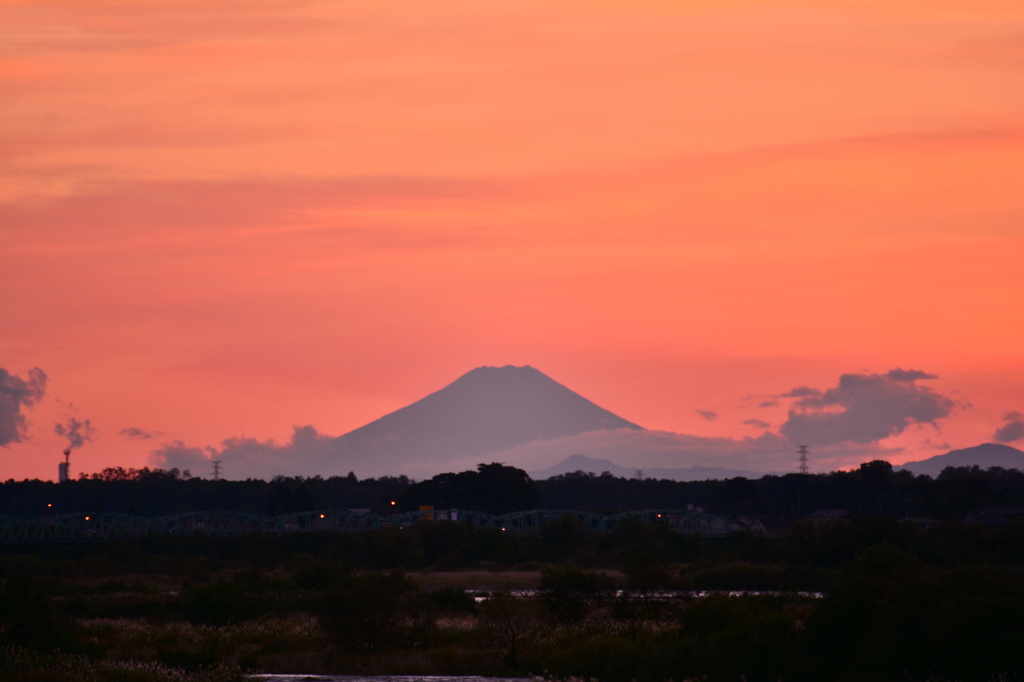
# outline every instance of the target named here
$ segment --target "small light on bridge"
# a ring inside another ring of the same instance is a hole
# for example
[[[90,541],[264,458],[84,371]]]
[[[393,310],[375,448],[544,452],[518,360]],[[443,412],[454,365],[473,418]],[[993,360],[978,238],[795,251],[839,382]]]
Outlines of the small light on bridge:
[[[52,508],[52,503],[48,503],[47,506],[48,508]]]
[[[396,505],[396,501],[392,501],[389,503],[393,506]]]
[[[658,513],[660,514],[657,514],[657,517],[660,518],[662,517],[662,514]]]
[[[320,514],[320,518],[322,519],[326,517],[325,516],[324,514]]]
[[[90,518],[91,517],[87,516],[85,518],[86,521],[90,520]]]
[[[504,528],[500,529],[504,532],[506,529]]]

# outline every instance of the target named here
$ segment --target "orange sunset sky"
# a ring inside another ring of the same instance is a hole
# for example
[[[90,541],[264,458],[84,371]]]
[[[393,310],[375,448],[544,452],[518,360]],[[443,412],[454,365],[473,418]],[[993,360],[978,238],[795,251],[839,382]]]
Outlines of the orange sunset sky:
[[[48,376],[44,393],[8,409],[8,440],[0,449],[0,478],[54,478],[65,440],[54,425],[89,419],[91,437],[73,455],[72,472],[160,463],[152,453],[170,442],[205,448],[241,436],[284,443],[301,424],[337,436],[435,391],[478,365],[529,364],[609,410],[649,429],[738,440],[780,431],[796,398],[780,396],[798,387],[835,388],[842,375],[916,369],[938,378],[913,380],[912,388],[949,400],[941,418],[909,420],[885,438],[812,444],[819,472],[882,455],[896,464],[986,442],[1024,411],[1024,3],[1018,0],[451,1],[189,1],[103,2],[0,2],[0,364],[11,387],[37,366]],[[794,451],[786,445],[760,469],[793,468]]]

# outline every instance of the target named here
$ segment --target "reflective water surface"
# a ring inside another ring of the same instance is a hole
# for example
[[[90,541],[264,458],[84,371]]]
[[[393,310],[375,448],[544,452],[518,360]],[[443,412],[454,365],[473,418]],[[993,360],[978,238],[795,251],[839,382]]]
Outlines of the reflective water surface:
[[[824,597],[824,593],[817,591],[782,591],[760,590],[702,590],[698,591],[658,590],[642,595],[636,592],[629,594],[622,590],[618,590],[613,594],[617,599],[626,596],[636,599],[643,598],[658,600],[667,600],[683,598],[705,598],[713,596],[741,597],[746,596],[772,596],[789,595],[819,599]],[[510,590],[509,594],[514,597],[533,597],[544,594],[543,590],[526,589],[524,590]],[[491,592],[479,590],[468,591],[478,603],[486,600],[490,597]]]
[[[260,674],[247,677],[254,682],[536,682],[531,678],[494,678],[475,676],[364,676],[338,675],[300,675]]]

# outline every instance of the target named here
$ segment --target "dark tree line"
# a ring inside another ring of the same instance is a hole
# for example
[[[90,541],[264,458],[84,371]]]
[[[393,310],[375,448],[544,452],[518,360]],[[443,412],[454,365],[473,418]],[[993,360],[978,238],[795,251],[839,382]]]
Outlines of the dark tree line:
[[[387,512],[411,483],[406,476],[358,479],[353,474],[343,477],[276,477],[269,481],[250,479],[242,481],[210,480],[189,476],[177,470],[110,468],[98,473],[60,484],[36,480],[8,481],[0,486],[0,514],[30,518],[81,511],[127,513],[151,517],[189,511],[232,511],[271,515],[319,509],[367,509],[381,513]]]
[[[662,479],[630,479],[576,472],[533,482],[523,470],[494,463],[481,465],[474,471],[441,474],[418,484],[403,476],[359,480],[353,473],[343,477],[277,477],[272,480],[217,481],[191,477],[178,471],[110,469],[61,484],[34,480],[0,483],[0,514],[35,518],[60,513],[102,511],[155,516],[188,511],[235,511],[271,515],[317,509],[367,509],[382,514],[428,506],[482,511],[499,514],[537,508],[579,510],[609,513],[638,509],[684,509],[691,505],[725,515],[747,514],[792,521],[820,508],[845,508],[858,515],[921,516],[939,519],[965,515],[979,505],[1024,505],[1024,472],[995,467],[984,470],[977,467],[946,468],[937,478],[893,470],[888,462],[874,460],[848,472],[684,482]]]
[[[716,513],[732,515],[750,514],[794,520],[820,508],[844,508],[861,515],[921,516],[942,519],[955,515],[963,516],[979,505],[1024,505],[1024,472],[993,467],[985,470],[976,467],[947,468],[935,479],[925,475],[916,476],[908,471],[895,471],[886,461],[871,461],[852,471],[805,475],[765,476],[759,479],[735,478],[723,480],[681,482],[666,480],[617,478],[608,474],[597,475],[580,472],[561,475],[537,482],[543,507],[612,512],[646,508],[680,509],[692,504]]]

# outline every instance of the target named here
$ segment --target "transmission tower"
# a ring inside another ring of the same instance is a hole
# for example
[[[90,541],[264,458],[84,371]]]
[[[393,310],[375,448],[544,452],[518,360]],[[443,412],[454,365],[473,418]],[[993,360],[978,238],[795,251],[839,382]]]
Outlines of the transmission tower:
[[[212,461],[213,471],[213,480],[220,480],[221,466],[221,461]]]
[[[798,469],[800,473],[805,475],[809,473],[808,456],[808,446],[800,444],[798,452],[799,456],[797,461],[799,462]]]

